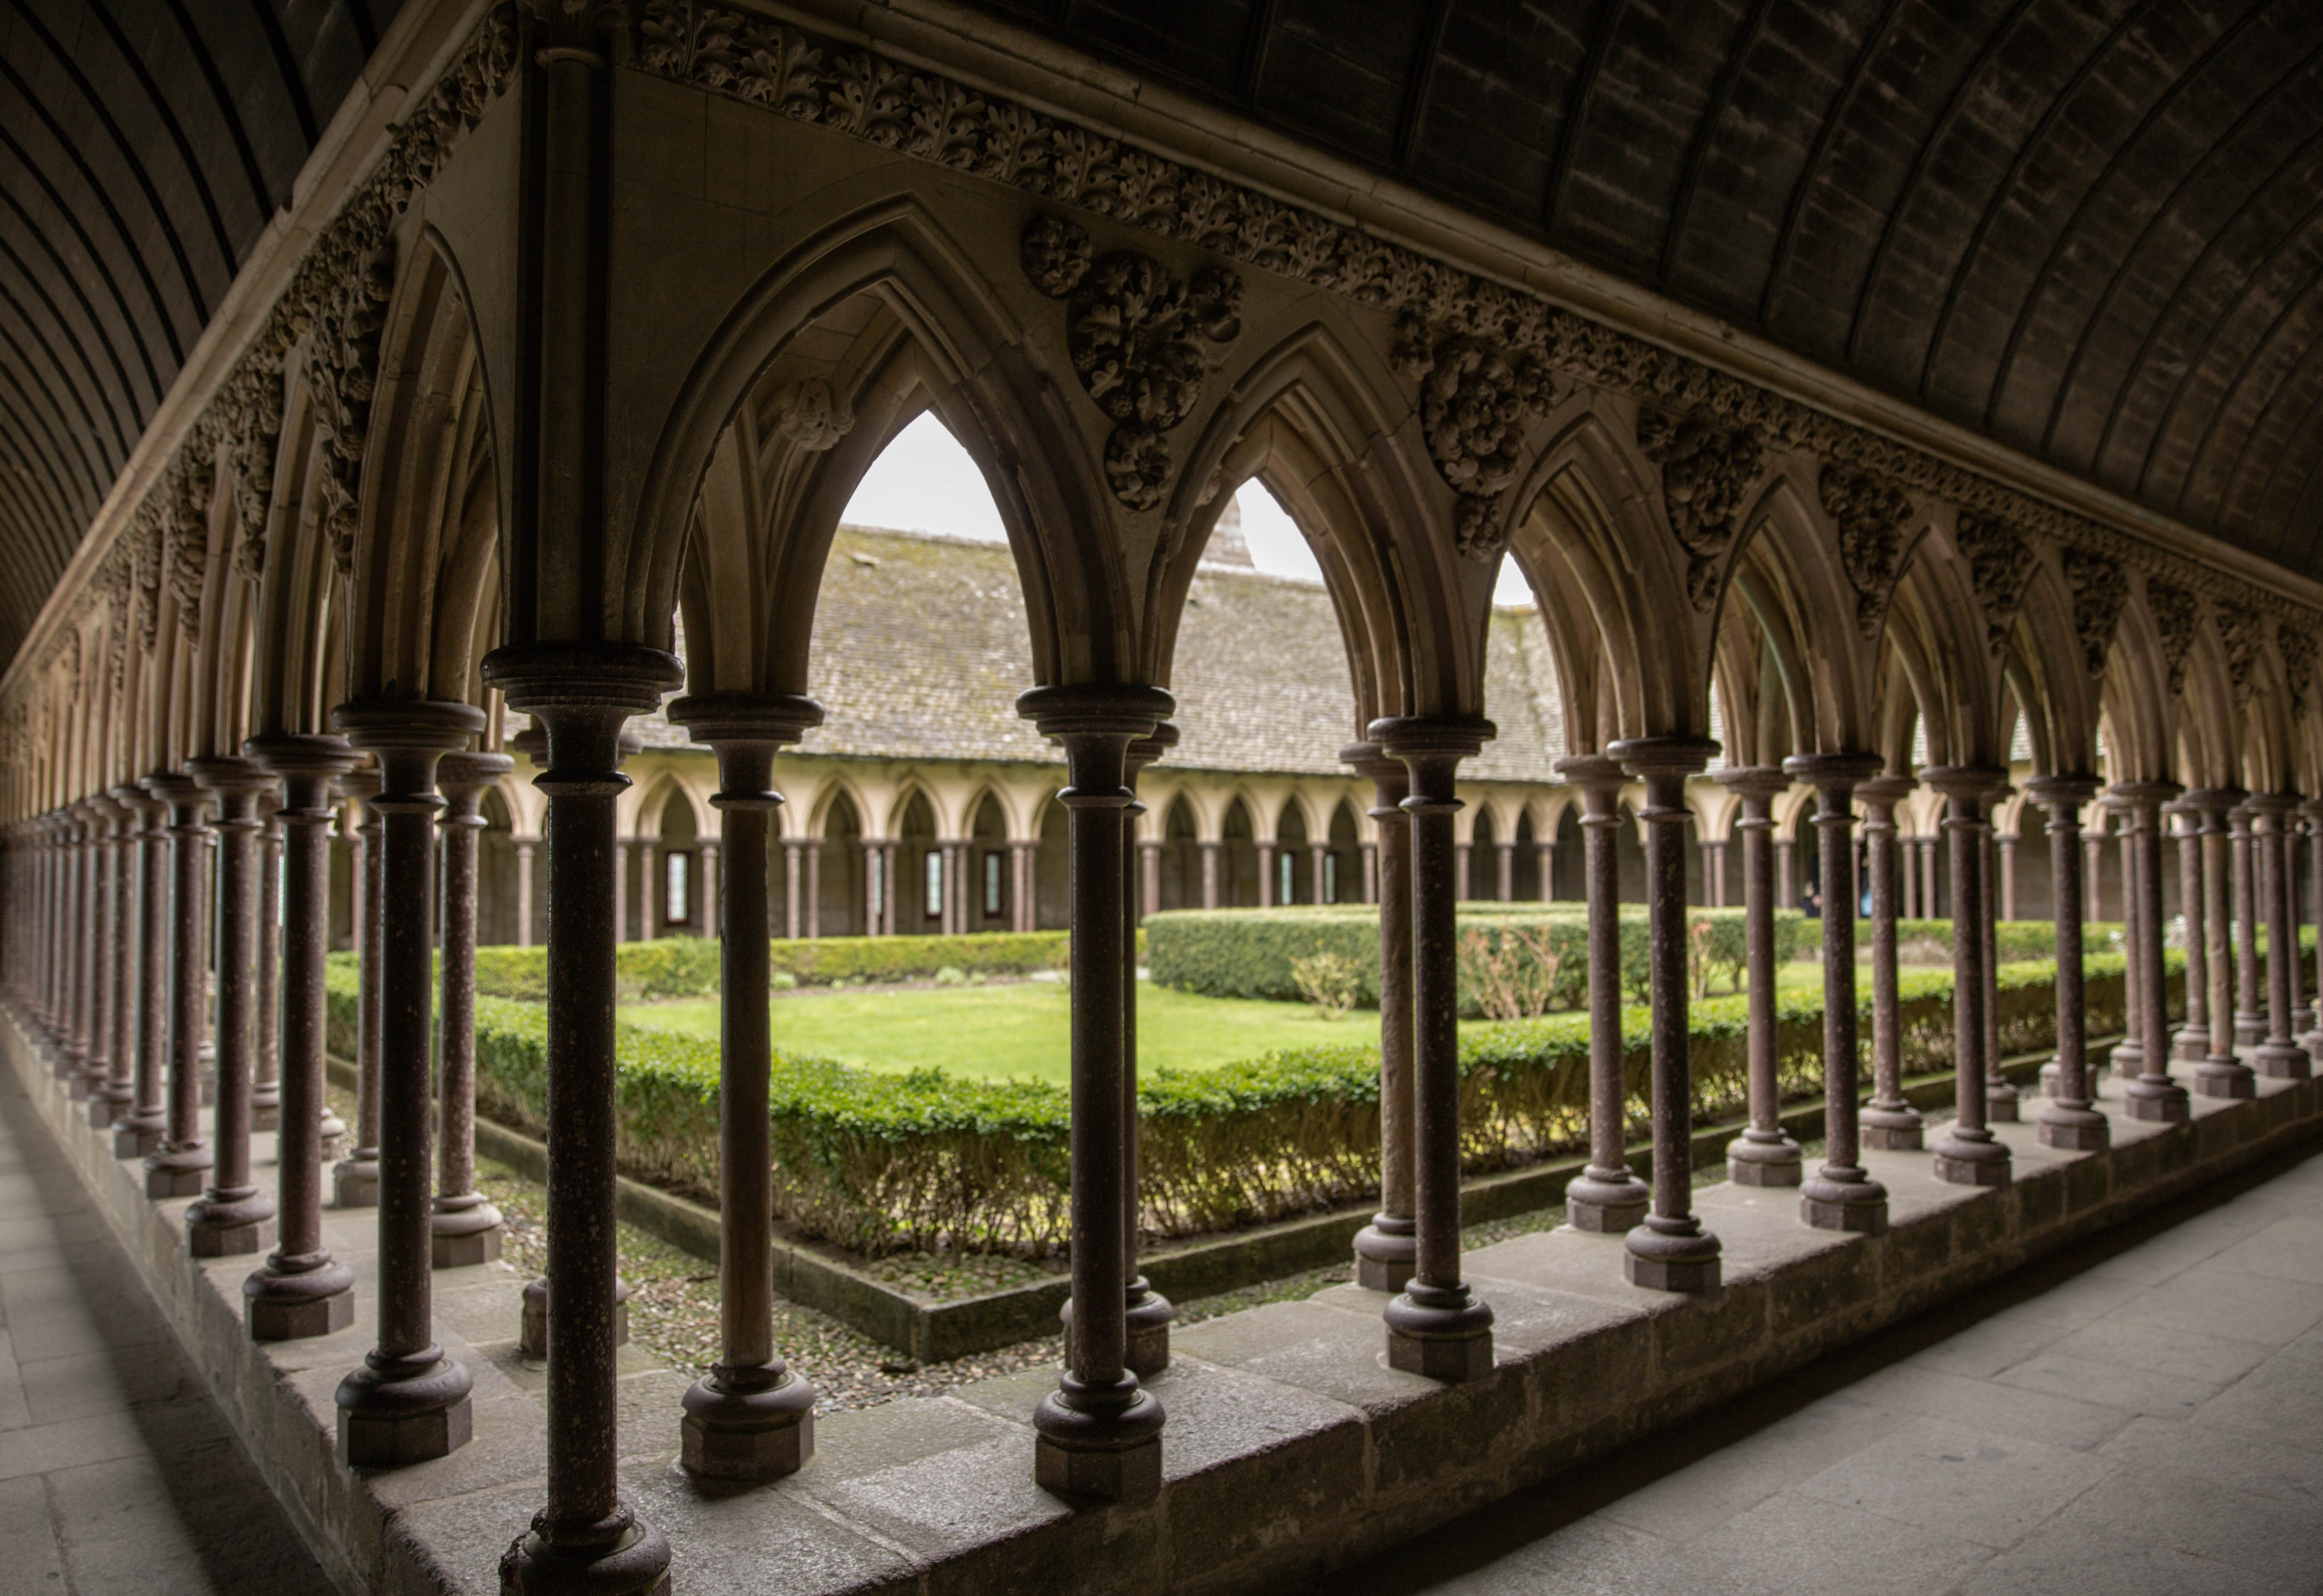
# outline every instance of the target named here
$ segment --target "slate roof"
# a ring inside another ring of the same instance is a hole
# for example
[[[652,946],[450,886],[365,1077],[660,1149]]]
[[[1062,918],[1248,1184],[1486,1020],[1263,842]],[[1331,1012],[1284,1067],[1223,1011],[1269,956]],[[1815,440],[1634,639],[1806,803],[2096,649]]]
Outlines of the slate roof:
[[[1057,750],[1014,712],[1015,696],[1033,682],[1024,599],[1007,547],[928,534],[847,527],[838,533],[823,580],[810,653],[810,691],[826,707],[826,723],[808,735],[799,751],[830,757],[1056,762]],[[1325,775],[1345,774],[1336,755],[1357,734],[1345,652],[1329,598],[1319,584],[1207,561],[1196,575],[1180,631],[1174,683],[1181,740],[1168,762],[1178,768]],[[1500,723],[1501,739],[1463,773],[1476,778],[1551,781],[1563,735],[1553,671],[1533,610],[1496,610],[1489,644],[1487,712]],[[654,716],[638,727],[649,746],[684,746],[684,734]]]

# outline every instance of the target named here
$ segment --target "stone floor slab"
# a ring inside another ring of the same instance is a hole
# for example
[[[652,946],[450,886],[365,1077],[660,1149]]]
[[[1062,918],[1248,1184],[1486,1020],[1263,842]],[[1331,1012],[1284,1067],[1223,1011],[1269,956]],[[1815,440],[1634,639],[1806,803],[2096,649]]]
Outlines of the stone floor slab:
[[[1856,1509],[1996,1549],[2010,1546],[2119,1466],[2085,1452],[1924,1417],[1859,1450],[1795,1488],[1798,1494]]]

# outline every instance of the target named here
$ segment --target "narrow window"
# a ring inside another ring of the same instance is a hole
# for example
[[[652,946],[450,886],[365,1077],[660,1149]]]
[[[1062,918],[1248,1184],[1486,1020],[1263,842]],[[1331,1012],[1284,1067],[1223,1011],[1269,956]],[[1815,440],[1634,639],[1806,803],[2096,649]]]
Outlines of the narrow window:
[[[1277,858],[1279,889],[1276,901],[1280,904],[1287,905],[1294,903],[1294,859],[1289,848],[1279,851]]]
[[[984,856],[984,915],[996,918],[1004,913],[1003,892],[1003,863],[1001,854],[996,850],[986,852]]]
[[[1336,903],[1340,901],[1337,876],[1337,855],[1327,853],[1324,858],[1324,895],[1326,903]]]
[[[689,869],[691,856],[686,852],[672,851],[666,856],[666,881],[665,920],[669,923],[684,923],[690,920],[689,887],[690,884]]]
[[[924,914],[931,919],[941,919],[943,909],[943,868],[941,850],[931,850],[925,856],[925,895]]]

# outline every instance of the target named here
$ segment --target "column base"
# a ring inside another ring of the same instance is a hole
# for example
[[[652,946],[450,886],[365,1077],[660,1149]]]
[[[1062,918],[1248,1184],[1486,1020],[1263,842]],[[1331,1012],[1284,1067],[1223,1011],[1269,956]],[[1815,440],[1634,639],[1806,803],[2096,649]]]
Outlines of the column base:
[[[185,1216],[189,1252],[196,1257],[223,1257],[263,1252],[274,1244],[277,1226],[273,1200],[253,1186],[222,1190],[214,1188],[188,1209]]]
[[[206,1188],[214,1160],[206,1146],[189,1150],[155,1151],[145,1160],[146,1195],[150,1201],[199,1196]]]
[[[2312,1072],[2312,1060],[2307,1051],[2292,1044],[2271,1041],[2257,1047],[2252,1057],[2252,1066],[2258,1073],[2269,1078],[2300,1080],[2310,1078]]]
[[[431,1220],[431,1264],[436,1269],[466,1267],[495,1261],[502,1254],[502,1217],[496,1207],[475,1194],[463,1197],[438,1198]]]
[[[2238,1048],[2256,1047],[2267,1039],[2267,1021],[2264,1015],[2237,1014],[2233,1023],[2234,1044]]]
[[[1593,1234],[1625,1234],[1643,1222],[1650,1207],[1650,1190],[1625,1168],[1607,1172],[1592,1166],[1583,1176],[1568,1183],[1565,1194],[1567,1224],[1576,1230]]]
[[[2255,1071],[2233,1056],[2207,1056],[2197,1063],[2193,1075],[2194,1094],[2209,1098],[2248,1099],[2255,1096]]]
[[[1934,1177],[1944,1183],[1999,1188],[2011,1184],[2012,1160],[2008,1148],[1992,1138],[1988,1131],[1965,1132],[1956,1127],[1939,1139],[1933,1152]]]
[[[254,1095],[251,1106],[252,1129],[256,1132],[275,1132],[280,1128],[280,1107],[279,1094],[271,1096]]]
[[[1125,1363],[1142,1380],[1154,1378],[1168,1369],[1170,1362],[1170,1327],[1175,1317],[1174,1307],[1166,1298],[1153,1291],[1142,1275],[1128,1288],[1125,1307]]]
[[[69,1100],[78,1103],[87,1103],[95,1092],[101,1089],[86,1073],[76,1073],[69,1078],[67,1082]]]
[[[2209,1056],[2209,1042],[2207,1026],[2189,1023],[2181,1026],[2172,1034],[2171,1057],[2177,1061],[2197,1062]]]
[[[2041,1145],[2062,1151],[2099,1151],[2108,1149],[2110,1142],[2109,1121],[2085,1103],[2077,1105],[2059,1100],[2044,1105],[2039,1114],[2036,1139]]]
[[[114,1151],[116,1160],[146,1159],[161,1151],[165,1140],[164,1126],[161,1122],[133,1114],[128,1117],[115,1120],[110,1127],[114,1133]]]
[[[318,1124],[318,1136],[327,1150],[329,1142],[347,1135],[349,1126],[326,1107]]]
[[[50,1058],[52,1072],[57,1080],[69,1083],[84,1075],[83,1060],[78,1049],[60,1041],[51,1043]]]
[[[1864,1146],[1885,1151],[1920,1151],[1924,1145],[1924,1122],[1920,1113],[1907,1104],[1891,1107],[1874,1105],[1859,1111],[1859,1135]]]
[[[1827,1166],[1824,1171],[1803,1185],[1801,1206],[1802,1221],[1813,1228],[1877,1236],[1886,1234],[1888,1227],[1888,1205],[1886,1188],[1857,1169],[1837,1176]]]
[[[2116,1079],[2125,1082],[2133,1081],[2141,1078],[2144,1072],[2144,1050],[2138,1042],[2126,1041],[2116,1045],[2109,1053],[2107,1063]]]
[[[1383,1309],[1389,1367],[1441,1381],[1455,1383],[1485,1378],[1493,1368],[1492,1311],[1463,1286],[1442,1288],[1416,1285],[1393,1298]]]
[[[683,1396],[681,1465],[696,1479],[739,1484],[762,1482],[796,1472],[813,1454],[814,1389],[783,1367],[774,1371],[736,1371],[766,1380],[756,1390],[729,1390],[706,1380],[696,1381]]]
[[[371,1361],[344,1378],[337,1389],[337,1452],[341,1463],[352,1467],[398,1468],[448,1455],[473,1438],[472,1380],[465,1367],[431,1347],[423,1356],[390,1362],[384,1368]]]
[[[333,1168],[334,1206],[343,1208],[365,1208],[378,1206],[380,1177],[376,1153],[370,1157],[355,1156],[341,1161]]]
[[[579,1534],[569,1532],[552,1544],[545,1536],[544,1514],[536,1517],[532,1530],[511,1544],[500,1561],[500,1587],[502,1596],[669,1596],[671,1550],[665,1537],[649,1525],[637,1521],[624,1505],[612,1518]]]
[[[2019,1094],[2015,1085],[1999,1077],[1988,1077],[1986,1090],[1988,1124],[2020,1124]]]
[[[1382,1214],[1356,1234],[1353,1245],[1357,1285],[1365,1289],[1394,1293],[1402,1291],[1416,1273],[1416,1238],[1413,1221]]]
[[[130,1115],[134,1096],[126,1089],[108,1087],[106,1091],[92,1095],[88,1104],[88,1120],[92,1128],[101,1130],[112,1127]]]
[[[1625,1274],[1630,1284],[1643,1289],[1698,1294],[1717,1289],[1722,1282],[1721,1244],[1715,1236],[1701,1230],[1697,1221],[1658,1222],[1650,1217],[1628,1233],[1625,1242]]]
[[[545,1279],[534,1279],[524,1287],[521,1293],[519,1336],[519,1357],[539,1362],[547,1358],[548,1284]],[[628,1301],[633,1291],[629,1286],[617,1278],[612,1327],[614,1346],[627,1345],[629,1339]]]
[[[2184,1087],[2165,1078],[2141,1077],[2124,1087],[2125,1108],[2130,1118],[2143,1122],[2170,1124],[2185,1123],[2190,1118],[2190,1097]]]
[[[1035,1484],[1052,1494],[1072,1500],[1116,1504],[1147,1501],[1158,1495],[1162,1481],[1162,1443],[1164,1417],[1160,1402],[1149,1392],[1137,1389],[1134,1376],[1125,1376],[1120,1391],[1106,1392],[1092,1412],[1070,1405],[1075,1396],[1088,1397],[1088,1389],[1068,1373],[1061,1390],[1046,1394],[1035,1409]]]
[[[1728,1178],[1735,1185],[1759,1188],[1798,1187],[1804,1178],[1801,1149],[1795,1141],[1779,1132],[1746,1131],[1727,1147]]]
[[[331,1334],[351,1325],[355,1316],[353,1272],[326,1256],[294,1258],[277,1257],[243,1282],[246,1331],[252,1340],[265,1342],[308,1338]]]

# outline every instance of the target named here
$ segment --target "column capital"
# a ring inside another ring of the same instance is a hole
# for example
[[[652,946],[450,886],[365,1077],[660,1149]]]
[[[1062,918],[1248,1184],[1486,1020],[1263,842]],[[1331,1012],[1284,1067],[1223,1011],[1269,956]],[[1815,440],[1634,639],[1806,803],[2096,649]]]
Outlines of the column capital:
[[[2026,794],[2034,802],[2056,813],[2070,812],[2076,813],[2096,797],[2102,788],[2102,784],[2095,776],[2075,774],[2059,774],[2031,778],[2025,784]]]
[[[1721,745],[1709,738],[1671,736],[1623,738],[1606,745],[1605,754],[1619,763],[1631,777],[1684,777],[1700,774],[1721,751]]]
[[[243,744],[243,755],[279,777],[339,778],[355,767],[357,756],[344,738],[333,734],[271,733],[250,738]]]
[[[2266,815],[2286,815],[2299,808],[2302,799],[2296,793],[2275,792],[2262,793],[2251,793],[2245,800],[2246,806],[2256,813]]]
[[[482,829],[485,824],[480,814],[482,795],[501,776],[511,773],[515,763],[508,755],[491,752],[455,750],[442,755],[437,766],[436,784],[448,802],[447,812],[438,824]]]
[[[2168,780],[2117,782],[2107,789],[2105,796],[2123,806],[2143,812],[2155,812],[2160,806],[2175,799],[2184,790],[2181,784]]]
[[[173,810],[198,809],[205,798],[202,789],[191,775],[179,771],[156,772],[143,778],[142,784],[158,800]]]
[[[1793,779],[1822,789],[1844,786],[1851,792],[1859,784],[1880,775],[1886,761],[1877,754],[1844,750],[1796,755],[1784,761],[1783,771]]]
[[[1587,795],[1593,788],[1613,793],[1630,779],[1619,760],[1601,755],[1578,755],[1563,757],[1556,762],[1555,769],[1559,777],[1567,784],[1581,787]]]
[[[2007,784],[2007,771],[1996,767],[1964,766],[1924,766],[1919,773],[1919,779],[1931,789],[1950,799],[1967,800],[1983,800]]]
[[[1175,711],[1175,699],[1163,689],[1134,683],[1086,683],[1035,687],[1019,694],[1015,707],[1020,717],[1033,721],[1043,736],[1064,739],[1079,737],[1119,737],[1128,739],[1152,737],[1155,727]]]
[[[799,742],[808,729],[824,722],[824,707],[806,695],[787,693],[712,693],[691,694],[671,701],[665,712],[673,723],[682,725],[699,741],[722,752],[726,745],[766,745],[767,748]]]
[[[1767,805],[1791,787],[1793,779],[1784,768],[1762,766],[1729,766],[1710,773],[1712,781],[1739,795],[1748,804]]]
[[[2240,789],[2231,786],[2205,786],[2188,789],[2181,801],[2208,816],[2221,817],[2242,803],[2248,795]]]
[[[166,806],[145,789],[131,784],[120,784],[110,789],[110,795],[115,802],[135,817],[162,812]]]
[[[1385,779],[1402,779],[1407,774],[1400,761],[1391,758],[1377,741],[1361,741],[1343,747],[1338,756],[1340,762],[1352,767],[1358,775],[1375,781]]]
[[[1145,768],[1166,756],[1167,752],[1177,745],[1180,737],[1180,729],[1163,720],[1156,723],[1151,734],[1133,739],[1125,754],[1132,780]]]
[[[1918,783],[1910,775],[1898,773],[1885,773],[1858,784],[1855,794],[1882,818],[1892,815],[1893,807],[1917,788]]]

